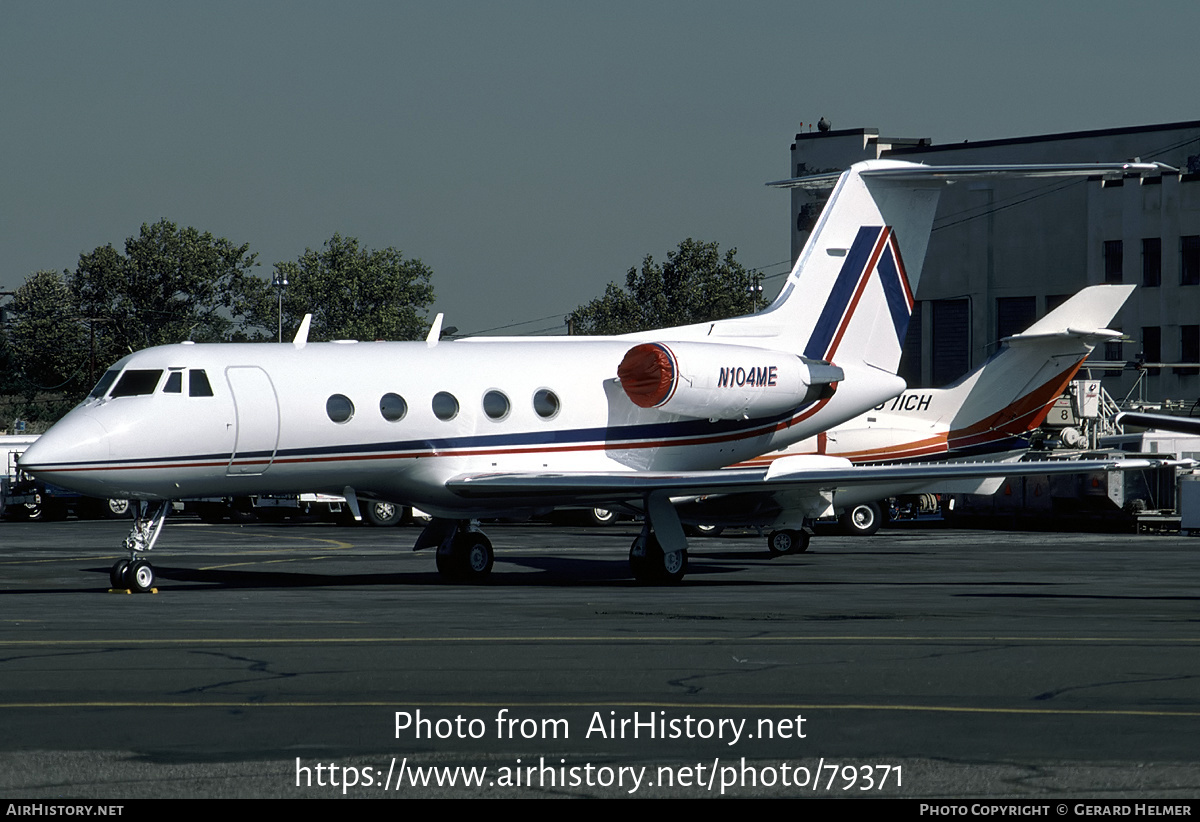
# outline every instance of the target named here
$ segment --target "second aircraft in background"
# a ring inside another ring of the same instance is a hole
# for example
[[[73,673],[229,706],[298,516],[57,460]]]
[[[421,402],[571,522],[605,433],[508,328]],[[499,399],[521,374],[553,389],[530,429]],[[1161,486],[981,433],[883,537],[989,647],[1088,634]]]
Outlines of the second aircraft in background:
[[[843,457],[858,465],[941,460],[1001,460],[1029,447],[1030,435],[1039,428],[1097,343],[1119,337],[1120,333],[1107,328],[1135,288],[1131,285],[1098,285],[1085,288],[1019,334],[1005,338],[1000,349],[982,365],[946,387],[908,390],[851,420],[780,451],[743,462],[736,467],[765,466],[785,455],[816,454]],[[992,493],[1000,479],[986,479],[976,483],[904,484],[894,487],[847,487],[835,490],[832,504],[847,534],[870,535],[883,523],[881,500],[905,493]],[[758,500],[757,513],[741,510],[721,524],[738,524],[735,520],[763,527],[772,527],[769,500]],[[720,517],[714,510],[705,517],[702,506],[689,512],[715,524]],[[773,549],[789,544],[787,534],[768,542]]]

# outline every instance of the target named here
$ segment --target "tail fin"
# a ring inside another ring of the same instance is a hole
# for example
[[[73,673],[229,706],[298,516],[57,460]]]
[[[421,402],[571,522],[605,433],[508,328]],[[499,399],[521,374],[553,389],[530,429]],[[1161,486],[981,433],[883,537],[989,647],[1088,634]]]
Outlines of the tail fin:
[[[1004,339],[1004,346],[983,365],[945,391],[961,395],[961,404],[954,415],[949,436],[951,448],[968,446],[980,438],[994,438],[997,434],[1022,435],[1041,425],[1050,409],[1098,342],[1115,337],[1120,333],[1106,329],[1133,291],[1133,285],[1098,285],[1083,289],[1023,332]]]
[[[895,161],[871,161],[855,165],[840,175],[819,220],[778,297],[766,311],[787,329],[781,333],[808,358],[838,363],[871,365],[891,373],[896,371],[921,272],[941,185],[920,179],[897,181],[871,174],[886,170],[924,167]],[[808,188],[828,186],[830,175],[775,184]]]
[[[720,336],[775,336],[784,348],[841,366],[866,365],[894,374],[897,369],[941,189],[946,183],[977,178],[1092,176],[1161,171],[1162,165],[1151,163],[934,167],[892,160],[858,162],[845,172],[769,183],[776,187],[815,189],[833,187],[833,191],[792,272],[776,300],[760,315],[715,323],[711,333]]]

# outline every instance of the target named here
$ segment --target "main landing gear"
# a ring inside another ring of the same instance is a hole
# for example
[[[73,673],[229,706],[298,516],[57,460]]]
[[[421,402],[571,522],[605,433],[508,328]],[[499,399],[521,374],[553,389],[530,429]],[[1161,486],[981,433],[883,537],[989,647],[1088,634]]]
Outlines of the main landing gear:
[[[460,521],[434,518],[425,528],[419,537],[414,550],[429,547],[436,547],[436,563],[438,571],[447,582],[480,582],[490,574],[494,564],[494,550],[488,537],[479,529],[477,521]]]
[[[149,591],[154,587],[155,575],[152,565],[138,555],[150,551],[159,537],[171,507],[170,501],[158,501],[130,500],[130,507],[133,518],[133,527],[124,542],[124,548],[130,552],[130,559],[120,559],[110,569],[110,581],[113,589],[124,589],[141,592]]]
[[[635,579],[640,582],[650,584],[676,584],[682,580],[688,569],[688,556],[686,548],[665,553],[657,535],[646,526],[633,543],[629,555],[630,568]]]
[[[767,547],[772,554],[778,555],[807,552],[812,534],[806,529],[782,529],[769,533],[767,540]]]
[[[637,581],[648,584],[676,584],[682,580],[688,569],[687,540],[677,514],[667,494],[650,494],[646,501],[646,520],[641,533],[634,541],[629,552],[630,571]],[[477,583],[486,579],[494,566],[494,552],[490,541],[480,529],[477,521],[434,518],[423,530],[413,550],[436,548],[436,566],[442,578],[448,582]]]

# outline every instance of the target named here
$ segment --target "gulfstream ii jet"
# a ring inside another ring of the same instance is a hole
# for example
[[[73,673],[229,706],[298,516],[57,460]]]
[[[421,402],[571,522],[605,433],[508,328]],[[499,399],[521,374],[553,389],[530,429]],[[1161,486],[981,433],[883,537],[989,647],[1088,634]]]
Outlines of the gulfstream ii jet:
[[[434,516],[415,546],[435,549],[439,572],[450,579],[479,579],[493,568],[493,546],[477,524],[478,518],[568,504],[635,505],[646,513],[645,526],[629,550],[633,575],[644,581],[677,582],[687,571],[687,542],[673,498],[789,489],[804,511],[814,511],[828,486],[878,482],[890,469],[906,470],[905,478],[1015,474],[1030,469],[994,465],[854,467],[846,458],[793,456],[747,472],[718,470],[813,436],[899,395],[906,387],[896,372],[940,189],[949,181],[998,175],[1033,176],[1131,174],[1159,169],[1153,164],[937,168],[896,161],[867,161],[838,174],[797,179],[786,184],[832,188],[828,203],[780,294],[767,309],[749,316],[615,337],[487,338],[440,341],[440,315],[425,342],[307,342],[307,320],[291,343],[165,345],[138,352],[112,365],[88,397],[25,452],[21,467],[44,480],[90,495],[136,500],[128,557],[112,567],[113,587],[151,588],[155,572],[143,557],[160,535],[172,499],[320,491],[343,495],[356,513],[359,498],[413,504]]]

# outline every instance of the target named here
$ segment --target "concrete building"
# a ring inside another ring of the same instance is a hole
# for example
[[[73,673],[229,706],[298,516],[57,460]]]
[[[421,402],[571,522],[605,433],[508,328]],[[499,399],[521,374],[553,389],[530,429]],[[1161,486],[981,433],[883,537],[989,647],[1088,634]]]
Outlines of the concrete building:
[[[1140,285],[1113,326],[1124,332],[1128,343],[1111,343],[1096,351],[1089,362],[1109,361],[1104,384],[1111,395],[1191,405],[1200,395],[1200,121],[934,146],[930,140],[886,138],[873,129],[834,130],[797,134],[791,149],[790,177],[841,169],[859,160],[886,157],[930,164],[1114,162],[1136,158],[1177,167],[1181,171],[1120,179],[991,181],[952,185],[942,194],[906,345],[902,374],[913,386],[943,386],[988,358],[1003,337],[1021,330],[1085,285],[1112,281]],[[792,190],[792,254],[796,259],[822,205],[803,189]],[[1139,362],[1163,365],[1120,369],[1118,364]]]

